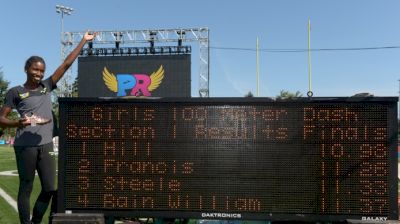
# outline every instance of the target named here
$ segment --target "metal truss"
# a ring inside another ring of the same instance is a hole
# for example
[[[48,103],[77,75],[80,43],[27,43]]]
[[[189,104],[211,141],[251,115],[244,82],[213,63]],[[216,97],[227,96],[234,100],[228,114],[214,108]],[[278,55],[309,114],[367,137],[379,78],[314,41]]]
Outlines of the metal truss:
[[[92,40],[91,46],[96,46],[100,45],[104,47],[108,45],[117,48],[121,45],[125,47],[136,46],[147,44],[162,44],[166,46],[171,45],[171,42],[178,43],[178,46],[182,46],[183,42],[197,42],[199,47],[199,97],[209,97],[209,53],[210,55],[209,46],[209,28],[183,28],[181,29],[156,29],[136,30],[102,31],[95,31],[98,33],[93,41]],[[80,32],[63,32],[61,38],[62,49],[61,51],[62,59],[64,59],[68,54],[81,40],[86,31]],[[70,77],[67,73],[64,77],[62,85],[59,87],[67,89],[62,90],[60,95],[65,96],[70,96],[71,90],[70,85]]]
[[[187,54],[191,54],[191,46],[154,46],[152,47],[138,47],[106,48],[86,48],[81,51],[80,55],[83,56],[126,56],[137,55],[135,56],[142,55],[172,55]]]

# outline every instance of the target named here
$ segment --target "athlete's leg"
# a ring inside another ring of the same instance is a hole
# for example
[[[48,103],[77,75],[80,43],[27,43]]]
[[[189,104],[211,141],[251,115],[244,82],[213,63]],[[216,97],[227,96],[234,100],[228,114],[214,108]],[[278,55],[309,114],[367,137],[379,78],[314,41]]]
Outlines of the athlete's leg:
[[[53,155],[50,154],[53,152],[53,142],[40,146],[38,158],[37,163],[37,169],[41,184],[42,188],[40,193],[37,199],[33,210],[32,221],[34,223],[40,223],[49,205],[53,195],[56,189],[55,183],[56,171],[55,160]]]
[[[20,222],[24,224],[26,223],[30,224],[30,196],[32,191],[35,174],[36,163],[37,155],[37,151],[36,147],[24,147],[14,146],[17,164],[17,167],[19,175],[19,182],[20,180],[18,195],[18,206]]]

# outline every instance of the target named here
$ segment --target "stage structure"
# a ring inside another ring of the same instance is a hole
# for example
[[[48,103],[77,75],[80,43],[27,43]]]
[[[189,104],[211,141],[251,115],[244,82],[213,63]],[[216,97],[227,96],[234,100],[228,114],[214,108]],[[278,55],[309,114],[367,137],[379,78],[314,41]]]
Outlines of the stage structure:
[[[173,54],[188,53],[192,50],[191,46],[184,46],[183,43],[193,43],[197,42],[199,47],[199,97],[209,97],[209,28],[181,28],[179,29],[156,29],[134,30],[110,31],[95,31],[98,33],[95,39],[88,44],[88,48],[85,48],[80,54],[84,56],[93,54],[104,55],[124,55],[163,54]],[[61,55],[67,55],[80,41],[84,35],[85,31],[79,32],[63,32],[61,38],[62,50]],[[60,96],[71,96],[72,88],[72,75],[70,69],[62,80],[60,87]],[[174,46],[170,43],[176,43]]]

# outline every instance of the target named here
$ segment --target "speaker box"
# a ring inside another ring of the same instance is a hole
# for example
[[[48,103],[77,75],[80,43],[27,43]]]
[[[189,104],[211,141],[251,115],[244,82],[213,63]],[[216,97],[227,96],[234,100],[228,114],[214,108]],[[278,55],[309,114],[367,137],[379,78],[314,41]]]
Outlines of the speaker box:
[[[57,213],[53,215],[51,224],[105,224],[104,214],[92,213],[75,213],[69,214],[61,213]]]

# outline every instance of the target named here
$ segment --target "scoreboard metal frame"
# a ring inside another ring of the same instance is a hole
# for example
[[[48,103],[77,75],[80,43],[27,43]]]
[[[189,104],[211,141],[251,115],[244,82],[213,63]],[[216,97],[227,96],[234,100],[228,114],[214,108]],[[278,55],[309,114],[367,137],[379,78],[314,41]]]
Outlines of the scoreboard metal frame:
[[[292,100],[275,100],[267,98],[63,98],[59,99],[60,118],[58,198],[58,212],[88,213],[102,213],[109,216],[130,217],[149,217],[217,219],[316,221],[341,221],[349,219],[368,220],[389,220],[398,218],[397,131],[397,97],[340,97],[300,98]]]

